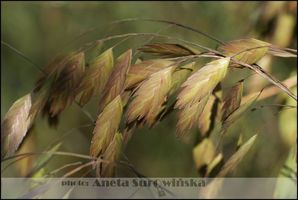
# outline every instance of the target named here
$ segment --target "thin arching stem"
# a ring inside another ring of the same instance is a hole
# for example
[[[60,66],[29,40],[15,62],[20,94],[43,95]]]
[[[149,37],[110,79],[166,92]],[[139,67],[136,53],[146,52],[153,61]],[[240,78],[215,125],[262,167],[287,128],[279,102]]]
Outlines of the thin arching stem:
[[[220,44],[225,44],[224,42],[215,37],[200,30],[190,27],[186,25],[171,21],[167,20],[153,19],[147,18],[141,19],[143,18],[127,18],[129,19],[124,19],[113,22],[113,24],[118,24],[128,22],[139,21],[143,21],[154,22],[170,24],[175,26],[180,27],[184,29],[189,30],[193,32],[197,33],[206,37],[207,38],[212,40]]]
[[[167,26],[162,28],[156,32],[158,34],[162,32],[167,29],[171,28],[173,26],[171,24]],[[145,44],[149,44],[150,44],[150,43],[155,37],[156,36],[151,36],[146,42]],[[133,58],[136,57],[139,52],[140,51],[136,51],[133,56]],[[140,46],[144,46],[144,44],[142,45]]]
[[[226,43],[213,36],[202,31],[189,26],[179,23],[168,20],[153,19],[145,18],[144,19],[140,18],[126,18],[128,19],[117,20],[110,23],[106,25],[108,27],[112,25],[113,26],[123,23],[141,21],[153,22],[169,24],[175,26],[180,27],[184,29],[189,30],[193,32],[197,33],[204,36],[209,39],[218,43],[219,44],[223,45]],[[101,26],[92,28],[79,35],[74,38],[68,43],[64,46],[67,46],[73,42],[76,41],[82,37],[103,27],[102,24]],[[108,29],[111,30],[112,28]]]
[[[94,164],[95,164],[96,161],[90,161],[92,162],[88,162],[72,170],[64,175],[63,178],[69,177],[70,176],[85,168],[90,166]]]
[[[2,168],[1,172],[2,174],[5,170],[6,172],[6,168],[7,169],[14,164],[28,157],[25,155],[24,156],[20,156],[20,157],[12,161],[4,167]]]
[[[70,152],[64,152],[58,151],[54,152],[46,151],[44,152],[30,152],[26,153],[18,154],[8,157],[5,158],[1,160],[2,162],[16,158],[17,158],[21,156],[33,156],[38,155],[49,154],[63,156],[67,156],[81,158],[91,160],[97,159],[93,157],[87,155],[74,153]]]
[[[83,163],[81,162],[72,162],[74,163],[69,163],[62,166],[48,173],[48,175],[51,175],[49,176],[56,174],[61,171],[65,169],[73,166],[80,165]]]
[[[41,68],[38,66],[39,65],[35,63],[21,52],[11,45],[6,42],[1,40],[1,44],[5,46],[10,49],[18,55],[20,56],[29,63],[41,72],[44,73],[46,72]]]

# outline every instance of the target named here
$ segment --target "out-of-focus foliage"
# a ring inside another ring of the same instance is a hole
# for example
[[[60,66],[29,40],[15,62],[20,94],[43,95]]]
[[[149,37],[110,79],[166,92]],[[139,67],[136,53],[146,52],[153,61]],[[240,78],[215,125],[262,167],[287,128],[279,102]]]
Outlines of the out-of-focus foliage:
[[[297,161],[296,163],[297,155],[297,121],[294,121],[297,115],[297,110],[292,109],[288,109],[279,115],[279,120],[281,132],[281,137],[283,141],[290,149],[288,156],[285,162],[280,171],[279,176],[280,177],[293,178],[293,180],[295,180],[297,176]],[[276,186],[274,196],[276,198],[286,198],[293,193],[293,190],[290,189],[296,186],[294,186],[294,181],[290,183],[286,183],[283,179],[280,179],[276,184]],[[286,102],[290,105],[295,105],[296,103],[291,99],[287,98]],[[296,87],[292,90],[297,93],[297,87]]]
[[[296,103],[293,99],[287,97],[286,100],[286,105],[290,106],[289,107],[289,108],[282,112],[279,117],[279,126],[281,130],[281,139],[290,147],[291,147],[295,146],[297,139],[297,122],[295,119],[297,116],[297,110],[290,107],[297,105],[297,101]],[[297,94],[297,87],[293,87],[292,91]]]
[[[217,177],[224,177],[229,173],[230,173],[238,166],[239,162],[243,159],[255,142],[257,135],[254,135],[247,141],[242,145],[240,147],[226,162],[223,166],[222,170],[218,173]],[[221,186],[223,183],[224,179],[214,179],[209,183],[207,187],[203,188],[202,193],[201,195],[205,198],[209,199],[212,198],[216,198],[218,192],[221,188]]]

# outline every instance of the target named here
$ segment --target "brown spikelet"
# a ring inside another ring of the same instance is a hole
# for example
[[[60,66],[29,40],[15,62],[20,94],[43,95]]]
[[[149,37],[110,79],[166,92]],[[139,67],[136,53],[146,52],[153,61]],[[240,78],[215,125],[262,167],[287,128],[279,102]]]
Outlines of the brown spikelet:
[[[197,53],[192,50],[191,49],[179,44],[161,43],[155,43],[157,44],[152,44],[146,45],[143,47],[138,49],[142,52],[147,53],[149,53],[157,56],[166,57],[178,57],[183,56],[194,55]]]
[[[125,89],[130,89],[134,88],[137,84],[144,80],[152,74],[160,70],[170,66],[174,64],[174,62],[166,60],[160,59],[154,59],[152,60],[146,60],[132,66],[131,67],[127,75],[127,77],[125,83]]]
[[[94,58],[92,62],[90,63],[88,68],[86,70],[79,87],[78,90],[81,94],[80,101],[79,101],[81,106],[85,105],[90,99],[92,95],[96,94],[97,95],[101,94],[106,83],[112,71],[113,67],[113,54],[112,49],[109,49],[105,51],[105,52],[98,56]]]
[[[224,58],[213,61],[209,63],[202,68],[193,74],[182,84],[180,93],[178,94],[177,101],[175,108],[179,108],[180,109],[184,107],[188,104],[194,104],[198,102],[215,88],[216,85],[225,77],[229,63],[230,59],[229,57],[225,58]]]
[[[112,141],[108,147],[103,155],[103,159],[104,161],[102,164],[102,168],[100,174],[101,177],[114,177],[115,175],[115,171],[117,164],[121,151],[123,143],[123,137],[121,133],[117,132],[114,136],[114,137]]]
[[[15,151],[17,151],[27,132],[30,127],[31,127],[32,123],[32,119],[33,118],[29,117],[29,112],[31,108],[31,94],[28,94],[15,101],[8,111],[4,117],[4,119],[1,124],[1,156],[2,158],[14,155]]]
[[[174,67],[168,67],[153,74],[140,84],[133,95],[133,99],[129,106],[127,110],[126,120],[129,124],[135,120],[144,120],[150,127],[155,121],[157,116],[162,108],[162,104],[166,101],[167,95],[171,87],[171,78]]]
[[[82,53],[73,54],[66,58],[61,64],[61,69],[59,69],[58,75],[56,79],[52,82],[49,94],[48,102],[50,106],[49,111],[51,117],[54,117],[64,110],[68,106],[72,103],[76,96],[76,92],[79,85],[84,72],[85,66],[84,57],[84,53],[80,52]]]
[[[91,142],[90,151],[90,155],[94,157],[98,157],[97,156],[105,151],[112,140],[114,136],[118,129],[121,120],[123,109],[123,107],[120,95],[119,95],[111,101],[103,110],[101,114],[100,113],[97,119],[96,124],[96,125],[93,131],[93,137]]]
[[[226,120],[229,116],[232,113],[237,109],[239,108],[241,101],[243,89],[243,81],[240,81],[234,86],[232,88],[228,93],[224,99],[223,102],[221,110],[222,116],[222,121]]]
[[[182,137],[183,136],[192,128],[194,124],[196,124],[207,102],[210,95],[208,93],[208,95],[202,98],[201,101],[197,102],[193,104],[188,104],[182,109],[179,112],[177,127],[177,131],[176,134],[178,137]]]
[[[65,56],[61,56],[57,57],[54,61],[44,67],[44,74],[37,80],[34,92],[37,96],[37,98],[33,105],[29,115],[36,116],[42,109],[43,115],[48,115],[48,119],[50,124],[56,124],[58,119],[58,115],[68,106],[72,103],[75,98],[77,94],[77,89],[79,85],[84,72],[85,66],[84,52],[77,53],[71,53]]]
[[[259,94],[255,94],[244,104],[242,104],[223,121],[222,122],[221,134],[224,134],[230,126],[242,116],[255,101],[256,101]]]
[[[234,58],[239,61],[245,63],[249,64],[253,64],[260,60],[267,52],[270,45],[269,43],[258,40],[252,38],[250,39],[243,39],[231,41],[222,46],[221,46],[217,49],[225,54],[224,55],[232,57],[232,56],[236,56]]]
[[[124,53],[118,57],[115,63],[115,66],[112,73],[107,82],[103,91],[103,96],[100,102],[99,109],[100,111],[111,101],[117,96],[123,92],[124,88],[125,79],[131,64],[132,52],[131,48]]]

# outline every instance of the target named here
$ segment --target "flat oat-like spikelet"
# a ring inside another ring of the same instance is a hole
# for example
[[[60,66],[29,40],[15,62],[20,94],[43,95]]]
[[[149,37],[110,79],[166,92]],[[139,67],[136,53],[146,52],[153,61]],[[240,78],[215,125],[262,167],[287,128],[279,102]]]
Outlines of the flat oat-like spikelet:
[[[61,64],[61,68],[56,79],[52,82],[50,90],[48,102],[50,105],[49,112],[52,117],[56,116],[72,103],[76,96],[76,90],[80,83],[85,69],[84,53],[83,52],[71,55],[64,60]]]
[[[232,124],[236,122],[248,109],[257,99],[259,95],[260,94],[256,94],[251,97],[250,98],[247,102],[243,103],[236,109],[231,113],[228,116],[225,120],[222,120],[222,123],[221,134],[224,134]]]
[[[118,57],[115,63],[115,66],[112,73],[107,82],[103,91],[103,96],[100,102],[99,109],[100,111],[111,101],[117,96],[123,92],[124,88],[125,79],[131,64],[132,52],[131,48],[124,53]]]
[[[222,52],[227,56],[231,56],[229,57],[235,56],[235,59],[244,63],[251,64],[253,64],[260,60],[267,52],[270,45],[270,43],[264,42],[256,39],[250,38],[252,39],[243,39],[231,41],[224,45],[219,47],[218,50]]]
[[[15,151],[17,151],[26,134],[28,130],[32,124],[32,117],[29,117],[29,112],[31,108],[31,94],[28,94],[15,101],[8,111],[4,117],[4,119],[2,123],[1,124],[1,158],[2,158],[14,155]]]
[[[221,109],[222,117],[222,121],[225,121],[229,116],[232,113],[237,109],[239,108],[241,101],[243,89],[243,81],[241,81],[232,87],[232,88],[228,93],[223,101],[222,107]]]
[[[90,155],[94,157],[97,157],[98,155],[103,153],[111,142],[114,136],[118,129],[121,120],[123,109],[123,107],[120,95],[119,95],[111,101],[103,110],[101,114],[98,116],[95,127],[93,131],[93,137],[91,142],[90,151]]]
[[[60,56],[53,61],[49,64],[45,66],[44,71],[45,73],[37,80],[35,88],[33,92],[37,94],[37,98],[33,105],[30,114],[36,116],[41,110],[44,115],[48,115],[50,125],[54,124],[57,120],[59,114],[68,106],[72,103],[75,98],[77,94],[77,89],[79,85],[85,69],[85,65],[84,52],[78,53],[72,53],[66,56]]]
[[[117,163],[118,160],[122,149],[123,139],[123,137],[121,133],[117,132],[114,136],[114,137],[112,141],[103,155],[103,158],[104,162],[102,163],[102,167],[100,173],[100,177],[114,177],[115,175],[115,171]]]
[[[148,53],[158,56],[167,57],[177,57],[182,56],[195,55],[196,53],[192,50],[191,49],[179,44],[161,43],[157,43],[155,44],[149,44],[139,49],[141,52]]]
[[[130,123],[136,120],[142,120],[148,124],[149,126],[153,125],[162,107],[162,104],[166,101],[167,95],[171,87],[171,78],[174,68],[175,67],[169,67],[155,73],[150,76],[145,80],[137,87],[135,92],[133,96],[133,99],[129,106],[127,110],[126,121]]]
[[[81,92],[80,103],[80,105],[84,105],[90,100],[91,96],[95,94],[99,95],[102,92],[105,85],[106,84],[111,73],[113,68],[113,53],[111,48],[110,48],[100,55],[94,58],[92,62],[90,63],[88,68],[87,68],[85,73],[80,84],[78,91]]]
[[[182,84],[180,93],[178,94],[177,101],[175,105],[175,108],[179,108],[180,109],[184,107],[188,104],[194,104],[198,102],[204,97],[211,92],[212,92],[216,85],[225,77],[230,60],[229,56],[228,58],[224,58],[213,61],[209,63],[190,76],[186,81]]]
[[[137,84],[144,80],[149,76],[154,73],[161,70],[174,64],[174,62],[166,60],[160,59],[154,59],[150,60],[146,60],[139,63],[131,66],[126,78],[125,85],[125,89],[130,89],[134,88]]]
[[[176,133],[178,137],[182,137],[183,136],[192,128],[195,123],[196,125],[202,112],[208,100],[210,95],[207,95],[200,101],[193,104],[187,104],[184,108],[180,110],[178,116],[177,131]]]

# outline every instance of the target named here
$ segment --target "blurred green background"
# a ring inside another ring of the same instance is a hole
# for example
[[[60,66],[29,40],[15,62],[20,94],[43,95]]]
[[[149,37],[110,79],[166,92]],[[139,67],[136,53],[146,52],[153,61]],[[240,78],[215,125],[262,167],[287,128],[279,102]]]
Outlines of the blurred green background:
[[[199,29],[224,41],[253,37],[286,47],[297,48],[297,25],[296,21],[297,2],[187,2],[182,2],[9,2],[1,2],[1,40],[13,46],[33,61],[37,66],[41,67],[63,51],[67,51],[73,48],[78,48],[85,43],[110,35],[132,32],[157,32],[211,47],[216,49],[216,43],[198,34],[180,28],[152,22],[136,21],[113,26],[109,23],[115,20],[130,18],[145,18],[164,19],[184,24]],[[228,155],[235,147],[235,143],[240,133],[244,135],[245,140],[256,133],[260,134],[257,142],[233,175],[245,177],[274,177],[278,175],[281,167],[284,163],[293,144],[284,138],[295,138],[297,126],[296,121],[296,109],[282,110],[282,107],[270,106],[259,108],[260,106],[286,102],[287,97],[281,94],[259,102],[253,107],[259,107],[255,111],[246,113],[232,128],[225,142]],[[176,117],[173,113],[170,117],[152,129],[145,128],[137,130],[124,153],[140,172],[150,177],[193,177],[197,176],[192,157],[192,150],[195,143],[194,139],[197,132],[195,129],[185,141],[178,140],[175,136]],[[28,136],[22,146],[21,152],[35,151],[39,152],[48,149],[59,140],[63,142],[60,150],[84,154],[88,154],[92,128],[73,129],[89,123],[88,119],[77,106],[73,105],[62,114],[59,126],[55,129],[48,127],[46,120],[38,119],[33,130]],[[35,80],[40,74],[38,69],[6,46],[1,45],[1,121],[13,102],[33,89]],[[266,69],[282,80],[297,74],[297,59],[270,58],[270,65],[263,61],[267,65]],[[4,176],[19,176],[24,175],[26,168],[32,166],[36,157],[17,163],[4,172]],[[140,37],[130,39],[121,44],[115,51],[116,56],[128,48],[136,49],[147,42],[148,38]],[[245,93],[259,90],[270,83],[258,78],[254,75],[247,78],[245,82]],[[223,87],[227,89],[234,83],[250,74],[248,70],[233,70],[223,83]],[[46,170],[50,171],[64,164],[77,161],[75,159],[61,156],[53,158],[46,166]],[[95,96],[85,108],[95,117],[98,100]],[[128,169],[124,167],[119,167],[118,176],[132,176]],[[78,36],[96,27],[96,29],[78,38]],[[74,130],[62,139],[61,136],[71,130]],[[283,131],[288,127],[293,127],[289,130]],[[295,101],[290,104],[296,105]],[[288,135],[283,137],[284,132]]]

